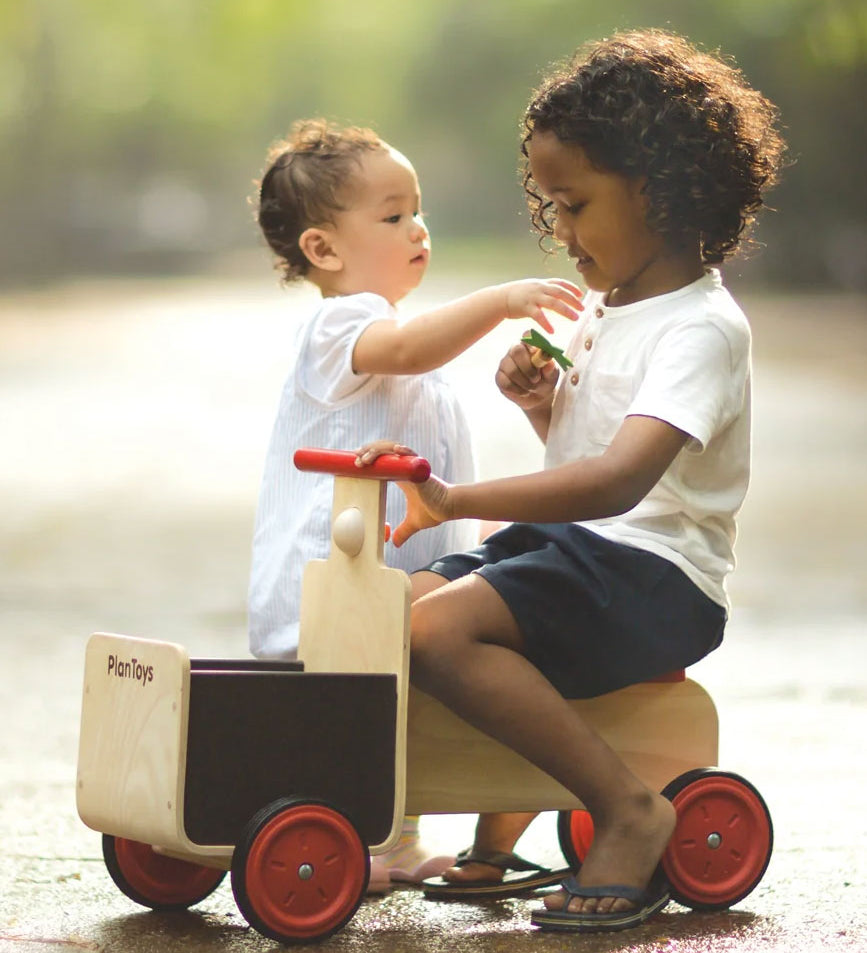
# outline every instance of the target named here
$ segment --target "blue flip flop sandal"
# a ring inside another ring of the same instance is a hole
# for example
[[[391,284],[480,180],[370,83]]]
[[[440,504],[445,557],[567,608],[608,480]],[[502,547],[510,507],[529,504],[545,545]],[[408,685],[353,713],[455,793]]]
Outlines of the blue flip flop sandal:
[[[568,868],[554,870],[528,861],[514,853],[483,850],[474,847],[463,850],[458,854],[454,865],[460,867],[474,862],[487,864],[503,871],[503,877],[501,881],[481,880],[451,882],[437,876],[423,880],[421,886],[426,898],[438,900],[481,899],[492,899],[510,897],[557,883],[569,872]]]
[[[606,932],[628,929],[638,926],[666,906],[670,898],[668,885],[664,877],[657,872],[645,890],[625,885],[610,885],[586,887],[579,884],[573,875],[562,881],[561,886],[568,896],[563,909],[555,910],[543,909],[532,914],[531,923],[543,929],[568,932]],[[612,897],[625,899],[635,905],[633,909],[606,913],[572,913],[566,909],[573,898],[598,898]]]

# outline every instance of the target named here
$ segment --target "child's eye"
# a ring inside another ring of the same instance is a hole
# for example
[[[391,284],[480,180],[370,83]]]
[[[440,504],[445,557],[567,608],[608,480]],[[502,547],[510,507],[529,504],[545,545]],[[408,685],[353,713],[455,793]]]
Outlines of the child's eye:
[[[584,207],[585,203],[579,202],[565,208],[566,213],[573,216],[578,214]]]
[[[396,214],[388,217],[383,220],[388,223],[395,224],[399,223],[401,216],[400,214]]]

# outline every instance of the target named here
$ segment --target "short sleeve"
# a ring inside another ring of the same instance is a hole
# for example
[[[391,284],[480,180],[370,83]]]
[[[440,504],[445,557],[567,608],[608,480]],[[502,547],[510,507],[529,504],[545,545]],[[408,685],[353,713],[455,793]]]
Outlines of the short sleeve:
[[[712,438],[726,427],[743,409],[746,397],[749,368],[750,337],[748,327],[733,327],[707,320],[699,322],[685,322],[670,330],[659,339],[652,353],[645,376],[626,414],[656,417],[689,434],[692,439],[686,449],[701,453]]]
[[[334,404],[358,395],[371,381],[371,374],[354,374],[352,367],[353,350],[360,335],[371,322],[395,317],[394,309],[387,300],[376,294],[365,293],[326,299],[312,320],[304,343],[299,353],[297,379],[300,387],[310,397],[324,404]]]

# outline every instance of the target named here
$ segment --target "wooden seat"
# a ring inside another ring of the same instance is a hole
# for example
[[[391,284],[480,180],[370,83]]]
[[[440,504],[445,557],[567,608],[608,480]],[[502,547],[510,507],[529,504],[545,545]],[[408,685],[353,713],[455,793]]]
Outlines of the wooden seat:
[[[515,752],[479,732],[434,699],[411,687],[408,706],[406,811],[413,814],[564,810],[583,806],[575,796]],[[689,770],[718,764],[718,717],[714,703],[704,688],[692,679],[640,683],[596,698],[571,701],[572,706],[607,742],[639,778],[653,790],[661,791],[670,781]]]

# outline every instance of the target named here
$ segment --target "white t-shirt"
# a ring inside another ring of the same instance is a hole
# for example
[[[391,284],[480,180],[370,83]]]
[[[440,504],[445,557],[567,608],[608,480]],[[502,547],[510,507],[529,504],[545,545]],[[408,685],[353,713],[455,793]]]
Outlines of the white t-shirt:
[[[291,460],[298,447],[354,450],[367,441],[385,438],[401,442],[429,460],[433,471],[449,482],[472,482],[475,470],[468,424],[453,392],[440,371],[408,376],[355,374],[352,369],[352,351],[361,332],[373,321],[396,318],[396,311],[383,297],[370,293],[325,299],[299,329],[297,349],[282,395],[267,454],[255,525],[248,602],[250,650],[258,657],[293,658],[297,650],[302,573],[308,560],[327,557],[329,552],[333,478],[329,475],[297,471]],[[471,548],[478,544],[478,526],[474,520],[453,521],[414,536],[399,549],[386,544],[386,563],[409,572],[419,569],[441,555]],[[402,520],[406,504],[400,489],[389,484],[385,517],[393,528]]]
[[[545,456],[545,467],[555,467],[572,460],[603,454],[626,416],[639,415],[661,419],[689,434],[690,439],[649,494],[634,508],[623,515],[581,523],[602,536],[655,553],[677,564],[701,590],[719,604],[729,608],[724,579],[734,567],[735,518],[747,490],[750,466],[750,330],[745,316],[723,286],[718,270],[710,270],[702,279],[676,291],[622,307],[607,307],[601,294],[592,292],[585,296],[585,310],[566,353],[575,364],[562,377],[555,399]]]

